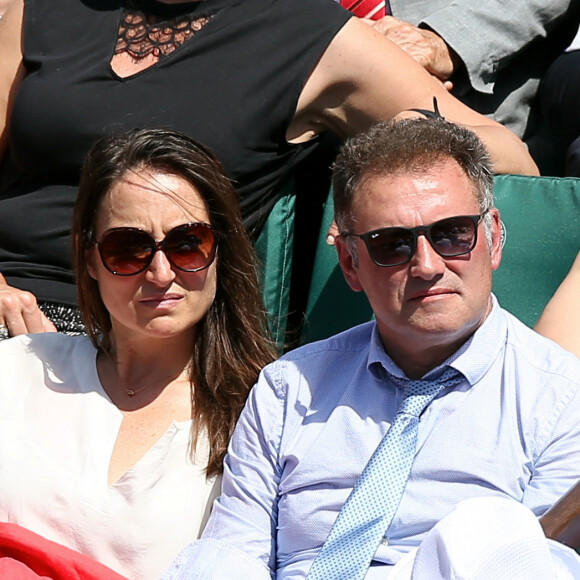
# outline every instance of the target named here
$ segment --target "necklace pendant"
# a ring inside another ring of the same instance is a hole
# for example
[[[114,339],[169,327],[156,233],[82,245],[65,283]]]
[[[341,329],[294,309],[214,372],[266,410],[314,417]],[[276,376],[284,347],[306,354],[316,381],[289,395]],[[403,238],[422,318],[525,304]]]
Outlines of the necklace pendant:
[[[132,397],[136,395],[136,392],[132,389],[127,389],[126,392],[129,397]]]

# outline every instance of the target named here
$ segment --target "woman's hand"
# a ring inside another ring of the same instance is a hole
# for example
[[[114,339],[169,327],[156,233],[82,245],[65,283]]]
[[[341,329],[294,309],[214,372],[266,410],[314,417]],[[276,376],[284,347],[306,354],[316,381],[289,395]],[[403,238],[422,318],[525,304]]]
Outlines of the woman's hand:
[[[28,333],[57,332],[57,328],[53,324],[40,309],[37,303],[36,298],[32,293],[15,288],[7,284],[4,276],[0,273],[0,327],[4,326],[8,331],[10,337]]]

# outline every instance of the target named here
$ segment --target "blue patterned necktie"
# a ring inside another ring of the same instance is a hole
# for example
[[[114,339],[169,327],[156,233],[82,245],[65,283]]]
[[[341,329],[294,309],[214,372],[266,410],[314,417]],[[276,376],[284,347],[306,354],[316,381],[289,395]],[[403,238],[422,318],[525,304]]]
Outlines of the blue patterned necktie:
[[[308,574],[308,580],[358,580],[364,578],[378,546],[385,534],[397,510],[407,482],[415,454],[419,419],[422,412],[444,388],[455,386],[462,380],[462,374],[449,367],[438,380],[426,381],[422,380],[406,381],[405,395],[391,426],[370,459],[340,512],[326,540]]]

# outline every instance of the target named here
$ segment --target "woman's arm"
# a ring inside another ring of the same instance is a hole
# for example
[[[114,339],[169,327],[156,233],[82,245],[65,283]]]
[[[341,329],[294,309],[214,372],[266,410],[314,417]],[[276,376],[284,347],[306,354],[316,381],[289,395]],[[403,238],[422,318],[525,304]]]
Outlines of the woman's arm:
[[[547,337],[555,341],[568,350],[580,357],[580,252],[574,262],[570,271],[550,300],[535,326],[535,330]]]
[[[447,119],[468,126],[481,137],[490,151],[496,173],[538,174],[538,170],[525,146],[517,136],[494,121],[472,110],[450,95],[441,82],[427,72],[401,49],[363,22],[353,17],[335,37],[321,58],[302,91],[294,119],[288,130],[288,139],[293,142],[304,141],[326,130],[330,130],[342,136],[347,137],[364,130],[377,121],[391,119],[406,110],[413,108],[432,109],[433,97],[437,98],[441,114]]]
[[[14,96],[24,76],[24,68],[22,64],[22,34],[23,12],[23,0],[13,0],[0,21],[0,44],[2,55],[0,59],[0,160],[3,156],[7,147],[9,127],[9,122]]]
[[[0,160],[5,153],[8,145],[9,123],[14,97],[25,75],[22,59],[23,0],[12,0],[0,22],[0,45],[2,53],[0,60]],[[9,286],[0,273],[0,323],[7,326],[11,336],[31,332],[40,332],[57,330],[37,306],[36,300],[32,294]]]

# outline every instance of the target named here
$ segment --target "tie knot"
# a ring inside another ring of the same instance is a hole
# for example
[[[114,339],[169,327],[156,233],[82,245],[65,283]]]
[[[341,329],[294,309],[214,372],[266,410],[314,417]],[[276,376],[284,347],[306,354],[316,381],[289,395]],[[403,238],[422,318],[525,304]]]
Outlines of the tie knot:
[[[450,367],[437,379],[429,380],[410,380],[405,382],[404,391],[404,398],[397,413],[407,413],[418,417],[422,412],[430,403],[444,388],[448,388],[456,385],[462,380],[462,376],[460,372]]]

